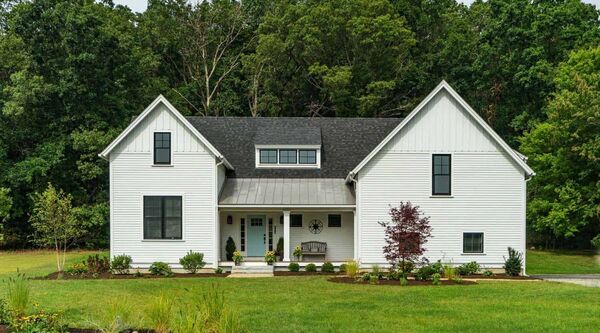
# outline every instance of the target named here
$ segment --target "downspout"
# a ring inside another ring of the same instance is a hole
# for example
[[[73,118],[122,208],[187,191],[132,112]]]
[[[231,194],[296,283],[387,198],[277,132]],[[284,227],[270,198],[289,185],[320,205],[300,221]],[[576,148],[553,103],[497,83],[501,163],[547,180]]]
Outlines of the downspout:
[[[218,176],[218,167],[224,163],[224,159],[218,156],[219,160],[215,167],[215,179],[214,184],[215,194],[215,198],[214,205],[215,203],[214,227],[214,258],[213,268],[219,268],[220,252],[220,246],[219,242],[220,234],[220,227],[218,203],[219,201]]]

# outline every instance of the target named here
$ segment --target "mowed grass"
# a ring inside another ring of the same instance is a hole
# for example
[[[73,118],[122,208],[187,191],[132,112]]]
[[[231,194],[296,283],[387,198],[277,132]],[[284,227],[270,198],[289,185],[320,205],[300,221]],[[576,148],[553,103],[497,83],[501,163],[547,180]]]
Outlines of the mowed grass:
[[[600,254],[596,251],[567,251],[563,250],[551,251],[535,251],[529,250],[527,253],[527,274],[600,274]]]
[[[16,274],[17,270],[22,273],[24,273],[28,276],[42,276],[56,271],[57,269],[55,252],[44,250],[38,251],[14,251],[6,252],[0,251],[0,278],[7,276]],[[73,251],[67,253],[66,268],[70,264],[84,260],[91,254],[100,253],[96,251]],[[103,255],[108,255],[108,252],[102,252]]]
[[[417,332],[450,331],[480,332],[484,331],[553,332],[563,331],[590,332],[600,327],[600,288],[588,288],[576,285],[547,282],[485,282],[469,286],[444,286],[407,287],[372,285],[347,285],[328,282],[326,277],[284,277],[249,279],[219,278],[114,280],[31,280],[32,299],[46,309],[63,313],[64,320],[72,327],[88,327],[102,321],[102,314],[111,303],[124,302],[131,304],[142,326],[148,326],[145,308],[160,294],[174,299],[177,306],[184,306],[191,293],[203,293],[213,286],[223,291],[229,304],[237,311],[243,324],[252,332],[391,332],[410,331]],[[24,253],[0,254],[0,266],[4,272],[4,262],[16,262],[19,267],[28,266],[29,274],[40,275],[52,271],[53,257]],[[27,260],[50,260],[46,263],[22,265],[18,257]],[[5,279],[0,276],[0,295],[4,294]],[[79,256],[88,254],[74,253],[71,258],[76,261]],[[41,271],[36,273],[34,267],[41,267]]]

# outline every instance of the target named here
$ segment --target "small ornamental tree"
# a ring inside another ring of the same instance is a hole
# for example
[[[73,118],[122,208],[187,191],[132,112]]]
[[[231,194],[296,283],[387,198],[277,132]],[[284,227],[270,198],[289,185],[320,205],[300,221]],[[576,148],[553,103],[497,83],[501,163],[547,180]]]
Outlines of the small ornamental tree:
[[[398,269],[404,273],[409,273],[408,267],[413,267],[418,263],[426,263],[427,259],[421,257],[425,251],[424,245],[431,236],[431,232],[432,228],[429,224],[429,217],[424,217],[418,206],[414,206],[409,202],[401,202],[399,207],[391,207],[389,213],[392,221],[386,222],[379,222],[385,229],[385,240],[386,244],[383,248],[386,260],[391,264],[393,269]]]
[[[56,190],[50,183],[47,189],[42,193],[36,193],[33,197],[34,205],[30,220],[35,231],[35,238],[38,243],[43,246],[54,247],[56,254],[56,260],[58,272],[62,273],[64,268],[66,256],[66,252],[69,246],[73,244],[82,233],[76,220],[73,215],[72,200],[71,195],[65,193],[61,190]]]

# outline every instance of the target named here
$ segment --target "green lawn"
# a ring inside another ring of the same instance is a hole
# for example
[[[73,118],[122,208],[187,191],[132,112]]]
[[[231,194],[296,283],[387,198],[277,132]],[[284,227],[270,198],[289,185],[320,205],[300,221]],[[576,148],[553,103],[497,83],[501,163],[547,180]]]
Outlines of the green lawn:
[[[144,309],[154,297],[163,294],[181,301],[191,293],[201,293],[214,285],[224,291],[228,302],[239,312],[242,322],[252,332],[338,332],[465,331],[469,332],[494,331],[542,332],[553,331],[593,331],[600,327],[600,288],[588,288],[575,285],[546,282],[486,282],[471,286],[440,286],[410,287],[336,284],[327,281],[325,277],[278,277],[254,279],[207,278],[192,279],[51,281],[43,280],[32,280],[32,299],[49,310],[62,312],[66,321],[72,326],[89,327],[91,322],[97,322],[107,305],[116,301],[132,304],[139,317],[143,317]],[[0,270],[6,271],[5,262],[12,266],[26,267],[28,272],[34,274],[36,266],[45,272],[51,270],[52,256],[27,253],[0,253]],[[0,275],[0,295],[4,293],[4,280]],[[81,253],[72,255],[72,260],[77,260]]]
[[[600,274],[600,253],[593,251],[533,251],[529,250],[527,253],[527,274],[590,274]]]
[[[30,276],[42,276],[56,271],[56,261],[55,252],[39,250],[41,251],[32,251],[0,252],[0,278],[10,275],[16,274],[17,270]],[[99,252],[83,251],[74,251],[67,254],[67,265],[84,260],[88,255]]]

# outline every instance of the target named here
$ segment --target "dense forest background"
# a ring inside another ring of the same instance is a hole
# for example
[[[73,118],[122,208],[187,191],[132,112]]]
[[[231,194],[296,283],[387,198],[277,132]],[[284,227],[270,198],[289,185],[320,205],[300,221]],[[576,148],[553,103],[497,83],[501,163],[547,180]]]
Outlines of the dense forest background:
[[[110,1],[74,0],[0,0],[0,218],[4,219],[1,246],[7,248],[32,247],[30,216],[33,194],[44,190],[50,183],[72,195],[77,219],[87,235],[78,245],[85,247],[107,247],[108,238],[108,166],[96,155],[159,94],[163,94],[185,115],[235,116],[404,117],[442,78],[448,81],[510,145],[525,154],[537,175],[528,184],[528,213],[529,243],[537,246],[590,248],[590,240],[600,233],[600,30],[598,9],[577,0],[499,0],[477,1],[468,7],[453,0],[246,0],[242,1],[216,0],[191,6],[183,0],[150,0],[146,12],[137,14]]]

